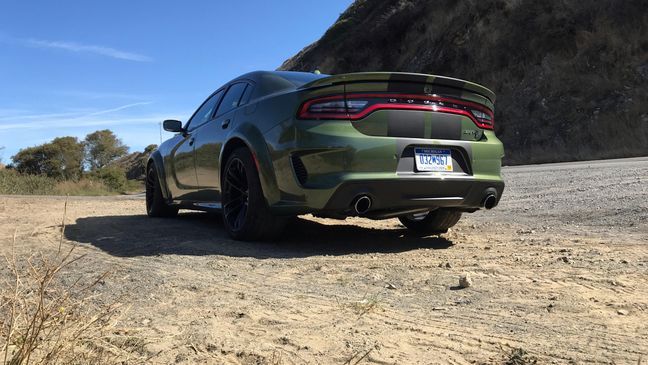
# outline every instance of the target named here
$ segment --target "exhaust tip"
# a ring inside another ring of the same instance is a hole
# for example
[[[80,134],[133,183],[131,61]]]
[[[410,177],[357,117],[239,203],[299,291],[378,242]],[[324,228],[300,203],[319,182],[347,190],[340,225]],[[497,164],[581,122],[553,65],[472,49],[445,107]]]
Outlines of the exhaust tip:
[[[366,213],[370,210],[372,203],[372,201],[370,197],[366,195],[361,195],[355,199],[355,201],[353,205],[354,210],[358,215],[362,215]]]
[[[491,194],[488,194],[484,199],[482,204],[485,209],[489,210],[495,207],[497,203],[497,199],[495,195]]]

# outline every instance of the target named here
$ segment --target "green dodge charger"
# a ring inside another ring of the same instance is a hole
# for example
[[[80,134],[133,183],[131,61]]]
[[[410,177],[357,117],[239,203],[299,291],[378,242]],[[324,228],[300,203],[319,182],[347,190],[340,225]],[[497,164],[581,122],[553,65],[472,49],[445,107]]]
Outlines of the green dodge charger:
[[[496,207],[505,188],[500,172],[503,146],[494,133],[494,93],[483,86],[458,79],[422,74],[379,72],[333,75],[280,71],[268,72],[260,71],[246,74],[231,81],[210,95],[185,124],[175,120],[164,120],[164,130],[177,133],[152,154],[147,164],[146,195],[147,214],[152,217],[169,217],[177,215],[179,209],[216,210],[223,213],[224,227],[233,238],[243,240],[271,239],[278,236],[292,216],[309,213],[322,217],[343,219],[349,216],[360,216],[372,219],[398,218],[408,229],[423,235],[443,233],[457,223],[463,213]]]

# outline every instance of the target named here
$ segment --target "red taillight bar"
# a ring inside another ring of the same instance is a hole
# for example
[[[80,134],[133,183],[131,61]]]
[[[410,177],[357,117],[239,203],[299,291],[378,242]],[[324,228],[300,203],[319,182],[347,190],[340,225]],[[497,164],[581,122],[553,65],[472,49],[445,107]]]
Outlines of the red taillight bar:
[[[369,105],[363,109],[355,113],[312,113],[308,110],[312,104],[335,100],[345,99],[344,95],[335,95],[312,99],[303,103],[298,112],[298,118],[303,119],[348,119],[354,121],[361,119],[373,112],[379,110],[416,110],[431,111],[461,115],[470,118],[478,127],[486,129],[494,129],[494,116],[492,111],[485,106],[472,102],[434,95],[392,94],[348,94],[346,99],[355,100],[365,98],[394,98],[414,100],[427,100],[439,103],[447,103],[454,104],[480,111],[486,114],[491,118],[490,123],[485,122],[474,116],[471,111],[444,105],[432,105],[410,104],[401,102],[395,103],[386,103],[382,102]]]
[[[303,119],[349,119],[349,115],[345,112],[346,113],[320,113],[314,114],[309,112],[309,109],[312,104],[317,103],[328,101],[344,99],[344,95],[336,95],[330,96],[317,98],[309,100],[303,103],[299,110],[298,114],[298,118]]]

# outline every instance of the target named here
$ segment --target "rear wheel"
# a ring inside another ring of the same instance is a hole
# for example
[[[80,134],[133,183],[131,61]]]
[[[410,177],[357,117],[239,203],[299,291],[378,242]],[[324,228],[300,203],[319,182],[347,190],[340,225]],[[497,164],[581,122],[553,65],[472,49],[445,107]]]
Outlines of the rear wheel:
[[[227,159],[222,178],[222,193],[223,219],[225,228],[234,239],[241,240],[264,240],[276,238],[280,235],[287,221],[286,217],[279,217],[272,214],[269,209],[262,190],[257,169],[251,153],[247,148],[237,148]]]
[[[441,209],[441,208],[426,213],[410,214],[399,217],[400,222],[411,231],[421,234],[436,234],[445,233],[460,220],[462,213],[455,210]]]
[[[154,164],[152,163],[147,169],[146,182],[146,201],[147,215],[150,217],[175,217],[178,213],[178,208],[174,207],[168,205],[163,196],[156,169]]]

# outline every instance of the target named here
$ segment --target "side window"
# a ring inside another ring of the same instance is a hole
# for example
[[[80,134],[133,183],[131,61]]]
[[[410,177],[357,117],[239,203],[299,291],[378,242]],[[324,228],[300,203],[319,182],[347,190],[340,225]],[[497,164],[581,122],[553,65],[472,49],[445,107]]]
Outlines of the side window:
[[[247,104],[250,100],[254,86],[252,84],[248,84],[239,103],[239,106]]]
[[[240,82],[242,83],[236,83],[230,86],[228,90],[218,108],[216,115],[221,115],[237,107],[238,107],[240,101],[244,91],[248,83]]]
[[[194,114],[188,123],[187,128],[190,131],[198,127],[206,122],[210,120],[218,103],[224,92],[224,89],[212,95],[207,101],[206,100],[203,104]]]

